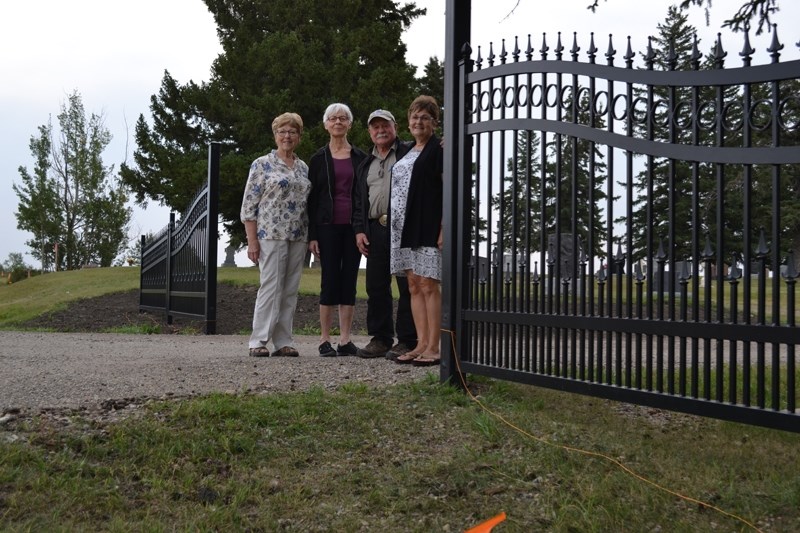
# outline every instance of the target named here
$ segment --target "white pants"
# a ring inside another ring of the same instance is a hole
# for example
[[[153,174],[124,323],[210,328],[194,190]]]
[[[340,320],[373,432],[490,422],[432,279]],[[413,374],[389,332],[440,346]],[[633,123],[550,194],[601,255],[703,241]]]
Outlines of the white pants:
[[[269,240],[259,240],[260,250],[259,264],[260,276],[260,285],[256,299],[253,320],[253,330],[249,342],[249,348],[264,346],[271,340],[275,350],[293,345],[292,329],[297,300],[297,294],[303,269],[303,262],[307,248],[307,243],[303,241]]]

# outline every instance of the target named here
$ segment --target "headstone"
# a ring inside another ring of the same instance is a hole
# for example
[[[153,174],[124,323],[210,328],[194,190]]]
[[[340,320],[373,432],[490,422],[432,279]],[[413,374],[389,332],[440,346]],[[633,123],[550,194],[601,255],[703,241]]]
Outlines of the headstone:
[[[669,264],[665,262],[664,266],[663,277],[659,270],[661,265],[657,262],[653,261],[652,292],[661,292],[662,284],[663,283],[663,293],[679,293],[681,288],[681,281],[680,277],[684,270],[685,263],[686,273],[692,275],[692,262],[676,261],[674,265],[675,270],[673,276],[669,269]]]
[[[568,277],[573,277],[574,270],[573,257],[573,236],[569,233],[562,233],[560,239],[560,249],[556,251],[556,234],[548,234],[548,260],[552,259],[557,263],[560,269],[561,278]],[[556,268],[554,263],[553,268]],[[551,258],[551,251],[553,256]]]
[[[234,259],[234,255],[236,250],[233,246],[229,245],[229,246],[225,248],[226,258],[222,265],[224,267],[235,267],[237,266]]]

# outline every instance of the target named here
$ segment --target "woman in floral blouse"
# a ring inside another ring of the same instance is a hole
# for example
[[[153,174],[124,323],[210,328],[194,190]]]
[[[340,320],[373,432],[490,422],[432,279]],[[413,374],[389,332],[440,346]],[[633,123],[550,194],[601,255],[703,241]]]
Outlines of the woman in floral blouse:
[[[308,176],[308,166],[295,155],[294,151],[299,144],[304,122],[297,113],[284,113],[273,120],[272,127],[277,149],[255,160],[251,166],[242,204],[240,217],[246,229],[248,258],[259,265],[260,283],[255,305],[252,334],[249,341],[249,355],[264,358],[271,354],[266,344],[271,341],[274,348],[273,356],[299,356],[293,345],[292,329],[298,289],[307,248],[308,228],[307,201],[311,186]]]

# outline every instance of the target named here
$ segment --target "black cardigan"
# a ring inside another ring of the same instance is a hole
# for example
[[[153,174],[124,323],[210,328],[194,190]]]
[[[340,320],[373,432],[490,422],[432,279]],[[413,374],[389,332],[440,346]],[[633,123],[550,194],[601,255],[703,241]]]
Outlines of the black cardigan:
[[[331,223],[333,216],[333,197],[332,193],[334,186],[335,175],[333,167],[333,160],[328,143],[317,151],[311,158],[309,162],[309,176],[312,186],[308,201],[309,229],[309,241],[317,240],[317,225]],[[363,161],[367,158],[367,153],[352,145],[350,154],[353,171],[353,186],[357,179],[357,170]],[[351,208],[351,218],[354,207],[354,204]]]
[[[426,247],[437,247],[442,220],[443,206],[443,152],[440,139],[433,135],[428,141],[413,165],[409,186],[404,225],[401,240],[401,247],[407,248]]]

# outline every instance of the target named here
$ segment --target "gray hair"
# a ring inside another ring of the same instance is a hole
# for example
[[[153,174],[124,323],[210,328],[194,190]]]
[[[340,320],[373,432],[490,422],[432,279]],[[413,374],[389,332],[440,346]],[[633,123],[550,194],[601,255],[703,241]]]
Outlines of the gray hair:
[[[342,111],[347,116],[349,121],[352,123],[353,119],[353,115],[351,109],[346,104],[340,103],[333,103],[328,106],[325,111],[323,115],[323,123],[327,122],[328,118]]]

